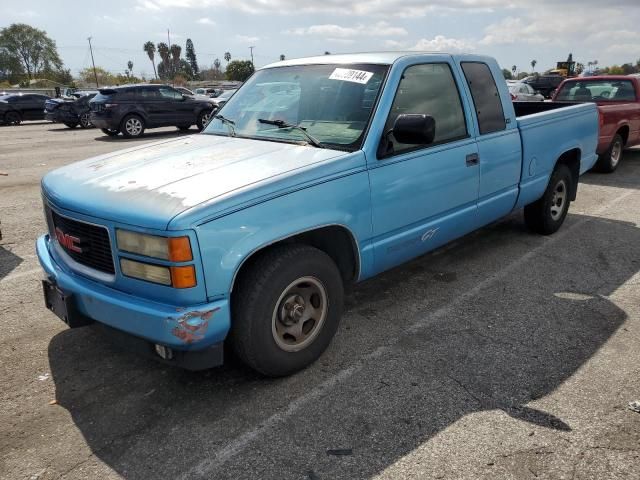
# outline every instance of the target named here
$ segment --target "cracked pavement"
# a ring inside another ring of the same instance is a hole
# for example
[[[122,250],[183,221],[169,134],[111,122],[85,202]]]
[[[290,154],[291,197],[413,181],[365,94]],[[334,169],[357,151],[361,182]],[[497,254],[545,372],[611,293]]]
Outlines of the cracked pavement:
[[[61,126],[36,122],[0,129],[0,169],[10,174],[0,178],[0,217],[4,239],[0,243],[0,385],[0,479],[108,478],[257,479],[632,479],[640,477],[640,415],[626,408],[640,393],[640,150],[627,151],[618,171],[611,175],[585,174],[564,226],[554,236],[542,237],[527,232],[519,212],[443,248],[355,287],[346,297],[346,312],[333,344],[314,366],[287,379],[264,379],[230,359],[225,367],[197,373],[176,370],[116,349],[92,327],[70,330],[43,307],[33,242],[44,229],[39,190],[40,177],[54,167],[131,145],[121,139],[106,139],[98,130],[69,130]],[[137,142],[177,135],[174,129],[163,129]]]

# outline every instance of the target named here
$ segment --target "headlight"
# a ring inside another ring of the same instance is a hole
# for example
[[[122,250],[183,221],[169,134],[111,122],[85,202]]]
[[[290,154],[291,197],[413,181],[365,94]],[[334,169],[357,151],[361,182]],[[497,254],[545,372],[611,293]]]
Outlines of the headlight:
[[[175,262],[180,262],[189,261],[193,259],[189,238],[185,236],[181,237],[164,237],[133,232],[125,230],[117,229],[116,233],[118,249],[127,252],[170,261]]]
[[[123,275],[134,278],[177,288],[190,288],[196,286],[196,280],[195,269],[193,265],[172,267],[153,265],[124,258],[120,258],[120,265]]]

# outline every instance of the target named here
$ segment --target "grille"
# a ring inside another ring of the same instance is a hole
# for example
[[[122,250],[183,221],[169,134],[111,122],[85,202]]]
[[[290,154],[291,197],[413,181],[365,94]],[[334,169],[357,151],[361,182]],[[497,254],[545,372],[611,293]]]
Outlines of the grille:
[[[112,257],[110,241],[107,229],[104,227],[93,225],[64,217],[49,209],[54,227],[61,230],[64,234],[76,237],[80,240],[80,246],[83,251],[79,252],[73,251],[59,241],[61,247],[72,259],[81,264],[99,271],[110,274],[115,274],[114,266]],[[52,234],[56,234],[55,230]]]

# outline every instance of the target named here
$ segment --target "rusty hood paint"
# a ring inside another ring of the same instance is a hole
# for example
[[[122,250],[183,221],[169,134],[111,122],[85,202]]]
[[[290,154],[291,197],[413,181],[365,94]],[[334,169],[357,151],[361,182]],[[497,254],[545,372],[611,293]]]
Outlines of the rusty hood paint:
[[[344,152],[301,145],[199,134],[135,147],[96,157],[60,168],[49,173],[42,180],[43,192],[55,205],[76,212],[121,223],[156,229],[166,229],[173,217],[206,201],[209,206],[218,198],[227,198],[235,192],[244,191],[254,186],[276,181],[316,164],[344,156]]]

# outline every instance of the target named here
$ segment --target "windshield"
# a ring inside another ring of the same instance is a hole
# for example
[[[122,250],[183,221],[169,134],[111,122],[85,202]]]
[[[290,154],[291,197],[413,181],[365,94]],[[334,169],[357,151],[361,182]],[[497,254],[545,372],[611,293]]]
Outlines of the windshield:
[[[579,80],[565,83],[559,91],[556,97],[556,101],[574,101],[587,102],[592,101],[596,102],[617,101],[635,101],[636,97],[633,85],[631,81],[623,80]]]
[[[236,91],[235,89],[233,90],[227,90],[220,94],[217,98],[220,99],[227,99],[231,97]]]
[[[356,64],[343,65],[330,64],[326,65],[305,65],[273,68],[257,71],[218,112],[224,119],[214,118],[204,132],[210,134],[227,135],[276,141],[314,143],[309,141],[309,134],[324,147],[352,151],[360,148],[385,76],[388,70],[388,65]],[[232,128],[225,120],[233,122]]]

